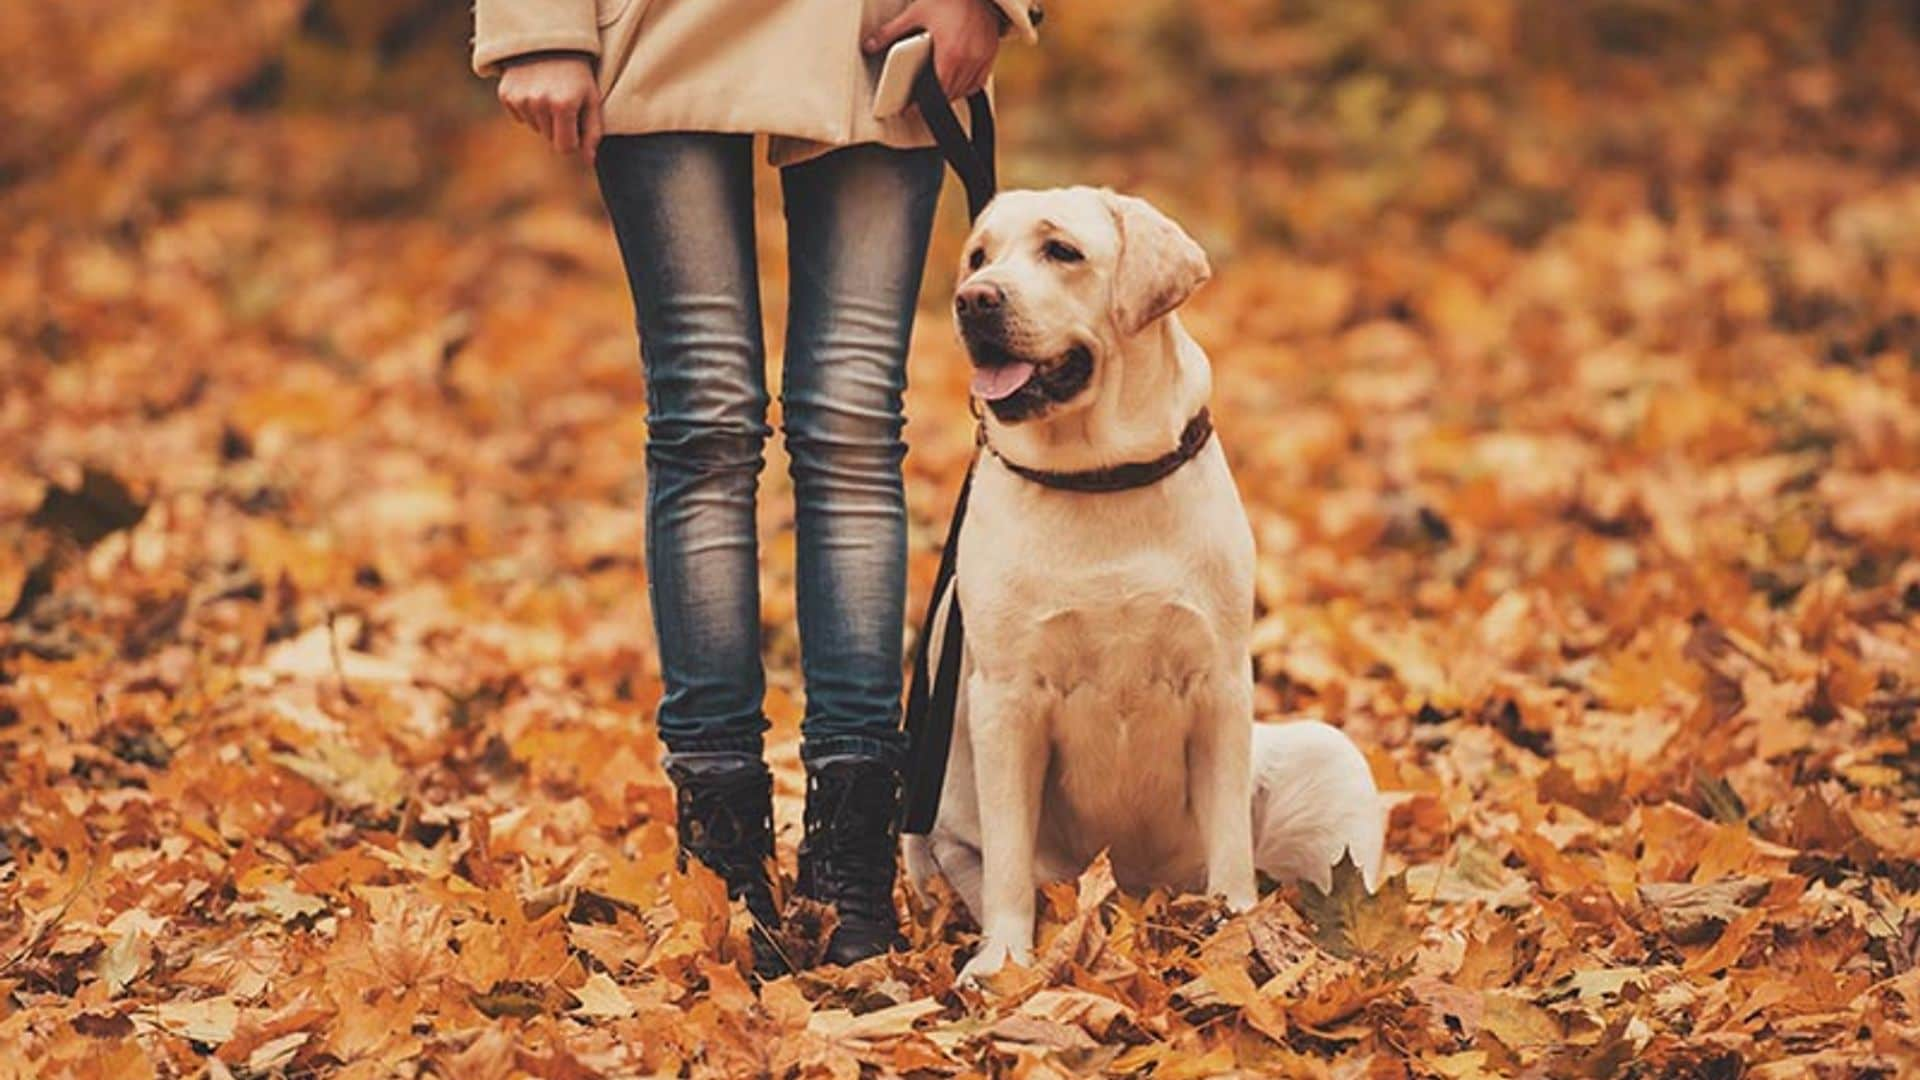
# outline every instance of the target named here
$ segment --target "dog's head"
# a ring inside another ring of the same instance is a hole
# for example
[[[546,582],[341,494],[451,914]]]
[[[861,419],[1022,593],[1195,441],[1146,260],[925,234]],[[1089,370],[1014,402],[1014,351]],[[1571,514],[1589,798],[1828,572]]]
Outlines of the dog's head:
[[[1092,402],[1106,365],[1122,363],[1126,343],[1179,306],[1211,273],[1205,253],[1180,227],[1145,201],[1098,188],[1003,192],[984,211],[964,247],[955,304],[956,320],[975,367],[973,389],[1001,422],[1012,423],[1079,410]]]

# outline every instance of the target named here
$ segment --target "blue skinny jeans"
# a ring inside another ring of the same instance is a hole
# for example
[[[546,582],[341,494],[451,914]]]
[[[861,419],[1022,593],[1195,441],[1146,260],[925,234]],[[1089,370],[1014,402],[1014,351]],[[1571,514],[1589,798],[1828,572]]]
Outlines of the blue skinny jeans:
[[[639,329],[648,403],[646,561],[664,689],[657,724],[668,754],[692,760],[762,755],[765,728],[755,498],[770,429],[754,233],[752,138],[745,135],[691,132],[608,137],[597,151],[597,174],[630,281]],[[902,405],[909,340],[943,167],[937,152],[868,145],[845,147],[780,171],[789,241],[790,296],[781,402],[796,505],[798,622],[805,690],[802,756],[807,761],[854,755],[900,763],[906,740],[899,727],[906,558]]]

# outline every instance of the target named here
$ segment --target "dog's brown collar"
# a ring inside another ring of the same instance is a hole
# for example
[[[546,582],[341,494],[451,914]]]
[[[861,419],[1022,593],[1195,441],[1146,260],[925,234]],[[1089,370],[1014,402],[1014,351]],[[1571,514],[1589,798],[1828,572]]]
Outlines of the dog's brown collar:
[[[1085,471],[1050,471],[1018,464],[1005,458],[987,441],[984,423],[978,428],[977,443],[1017,476],[1049,488],[1084,493],[1110,493],[1146,487],[1163,479],[1197,456],[1211,438],[1214,431],[1209,409],[1203,406],[1186,424],[1174,449],[1151,460],[1127,463]]]

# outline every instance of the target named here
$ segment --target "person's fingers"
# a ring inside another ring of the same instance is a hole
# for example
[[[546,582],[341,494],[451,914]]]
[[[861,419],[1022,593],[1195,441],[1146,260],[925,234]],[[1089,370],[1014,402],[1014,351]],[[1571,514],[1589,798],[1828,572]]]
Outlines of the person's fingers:
[[[963,80],[961,92],[955,96],[968,97],[983,89],[991,72],[992,64],[991,58],[975,59],[968,69]]]
[[[933,58],[938,81],[943,91],[950,100],[962,96],[961,89],[963,72],[960,57],[943,55],[936,49]]]
[[[545,142],[551,142],[551,115],[545,103],[537,99],[529,99],[523,109],[523,122]]]
[[[530,128],[538,129],[530,114],[529,102],[524,91],[518,86],[509,87],[503,82],[500,100],[515,121]]]
[[[863,42],[863,50],[869,54],[877,53],[889,47],[897,40],[924,27],[921,5],[917,2],[909,5],[896,16],[866,38]]]
[[[563,154],[571,154],[578,150],[580,143],[580,132],[579,121],[580,103],[573,101],[560,101],[552,105],[550,136],[554,149]]]
[[[600,103],[596,94],[588,100],[583,111],[581,149],[583,159],[590,167],[594,164],[598,147],[604,135],[604,120]]]
[[[961,55],[955,59],[951,73],[951,84],[943,79],[943,86],[951,99],[959,99],[967,97],[980,86],[982,80],[981,73],[982,68],[977,58],[966,55]]]

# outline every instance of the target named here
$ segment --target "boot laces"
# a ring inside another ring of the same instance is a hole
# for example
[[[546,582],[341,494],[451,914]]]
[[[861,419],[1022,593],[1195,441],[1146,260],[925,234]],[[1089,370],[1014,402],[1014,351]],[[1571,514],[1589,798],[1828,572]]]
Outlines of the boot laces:
[[[842,915],[890,923],[894,917],[892,897],[897,841],[897,810],[893,779],[874,771],[847,776],[835,770],[811,776],[808,803],[810,820],[807,832],[808,862],[817,878],[807,892],[832,899]]]
[[[676,804],[684,848],[722,877],[734,895],[758,881],[764,861],[771,850],[772,826],[767,798],[763,791],[771,782],[764,774],[748,773],[738,777],[727,776],[703,778],[700,782],[678,784]]]

